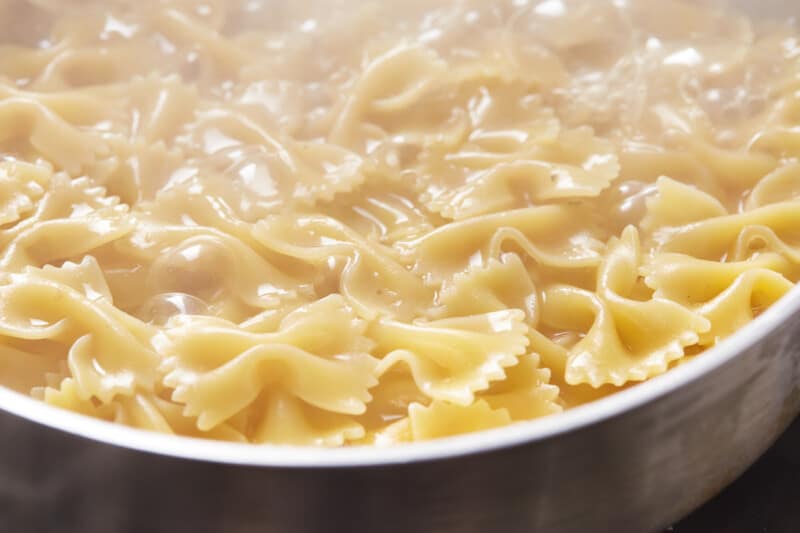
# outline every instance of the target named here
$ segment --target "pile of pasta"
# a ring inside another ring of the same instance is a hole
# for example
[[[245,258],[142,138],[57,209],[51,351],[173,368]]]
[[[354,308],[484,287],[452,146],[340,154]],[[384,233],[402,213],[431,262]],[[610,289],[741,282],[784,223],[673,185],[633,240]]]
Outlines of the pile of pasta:
[[[319,1],[154,0],[126,1],[0,0],[0,383],[52,405],[137,428],[197,437],[256,443],[329,446],[402,443],[477,431],[558,413],[654,377],[698,355],[742,327],[792,288],[800,278],[800,46],[796,29],[786,22],[757,22],[714,3],[673,0]]]

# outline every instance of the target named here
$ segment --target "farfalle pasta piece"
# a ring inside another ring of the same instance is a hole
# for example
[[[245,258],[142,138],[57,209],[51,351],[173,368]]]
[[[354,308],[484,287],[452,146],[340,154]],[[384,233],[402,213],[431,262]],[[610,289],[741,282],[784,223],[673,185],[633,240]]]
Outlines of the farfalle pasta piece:
[[[774,125],[757,132],[750,141],[749,146],[752,149],[763,151],[781,158],[793,158],[800,148],[800,132],[792,125]]]
[[[252,428],[248,436],[249,442],[291,445],[336,447],[363,438],[365,434],[364,428],[352,415],[335,413],[311,405],[284,391],[277,390],[264,393],[248,410],[248,426]]]
[[[721,262],[699,259],[687,255],[671,253],[657,255],[639,269],[641,274],[645,276],[644,281],[654,292],[655,297],[668,299],[689,307],[704,303],[712,299],[728,288],[741,275],[752,270],[769,270],[778,273],[785,273],[791,269],[791,261],[780,254],[772,252],[760,253],[745,260]]]
[[[621,388],[610,384],[594,387],[585,383],[567,383],[566,378],[567,364],[570,358],[569,345],[563,345],[564,334],[559,336],[562,343],[557,342],[535,329],[531,328],[528,333],[530,343],[528,348],[530,355],[525,357],[538,357],[541,368],[549,370],[549,378],[548,382],[557,388],[558,395],[554,402],[561,408],[566,409],[594,401],[619,391]],[[548,399],[552,389],[544,388],[541,392],[538,388],[531,391],[539,397],[539,392]]]
[[[413,240],[432,231],[439,221],[416,202],[417,192],[413,185],[402,179],[396,181],[388,179],[375,178],[368,181],[354,191],[337,195],[332,201],[317,207],[325,214],[340,221],[345,225],[370,240],[386,245],[390,245],[402,240]]]
[[[118,212],[127,211],[127,206],[119,206],[119,199],[112,196],[108,196],[104,188],[96,185],[93,181],[85,177],[72,179],[64,173],[60,172],[51,176],[43,196],[36,205],[34,210],[14,224],[0,231],[0,243],[6,245],[25,230],[39,223],[48,221],[82,216],[92,212],[108,209]]]
[[[365,428],[365,438],[374,439],[381,435],[384,443],[388,443],[389,436],[383,434],[387,431],[392,432],[388,427],[400,420],[407,420],[408,408],[412,403],[427,405],[432,400],[421,391],[408,369],[399,364],[392,368],[387,370],[380,375],[378,384],[370,390],[372,398],[368,405],[367,411],[355,419]]]
[[[74,378],[65,378],[55,387],[44,387],[36,391],[36,395],[48,404],[104,420],[147,430],[170,434],[174,432],[151,396],[138,393],[130,397],[119,397],[107,404],[98,405],[82,397],[79,386]]]
[[[594,267],[599,264],[604,246],[587,234],[572,230],[580,217],[580,211],[567,205],[526,208],[476,217],[442,226],[417,240],[396,244],[399,249],[415,261],[414,270],[422,275],[428,283],[437,284],[475,265],[483,265],[491,258],[500,256],[504,242],[511,241],[522,248],[526,254],[540,264],[568,269]]]
[[[130,114],[119,108],[126,102],[121,86],[103,86],[85,89],[44,92],[30,91],[0,84],[0,98],[18,98],[35,101],[54,113],[66,122],[75,126],[94,126],[103,121],[106,125],[123,126],[127,125],[125,118]]]
[[[115,242],[117,250],[124,252],[149,290],[127,295],[125,306],[139,306],[148,297],[166,293],[188,294],[212,305],[225,298],[232,305],[234,299],[246,308],[255,309],[273,308],[281,304],[310,298],[314,293],[309,279],[298,279],[280,269],[254,250],[237,239],[212,227],[197,226],[193,227],[144,224],[126,239]],[[232,306],[229,311],[238,313]]]
[[[434,401],[428,406],[413,403],[409,408],[409,427],[411,439],[416,441],[440,438],[490,429],[510,424],[513,420],[506,409],[494,409],[484,400],[478,400],[468,405],[461,405],[453,404],[443,401]]]
[[[712,345],[753,319],[756,314],[773,303],[792,288],[792,283],[781,274],[797,270],[785,256],[772,252],[762,252],[746,260],[730,262],[718,262],[698,259],[678,254],[660,254],[640,269],[647,284],[654,289],[656,297],[670,299],[693,310],[711,322],[710,330],[701,334],[699,344],[703,346]]]
[[[724,206],[713,196],[693,186],[662,176],[656,182],[656,193],[645,200],[646,208],[646,213],[641,222],[641,227],[644,232],[649,233],[664,227],[675,227],[728,214]]]
[[[785,77],[782,83],[784,90],[783,92],[771,95],[774,102],[773,106],[767,108],[767,119],[762,118],[753,127],[749,128],[750,137],[747,145],[750,150],[764,152],[785,160],[790,160],[794,158],[800,148],[800,132],[796,127],[797,116],[800,109],[800,98],[797,94],[797,69],[788,69],[781,69],[780,73]],[[787,36],[775,31],[774,36],[780,44],[781,36],[784,40]],[[783,47],[779,44],[775,48],[780,49]]]
[[[54,57],[30,85],[31,89],[44,92],[64,91],[72,89],[85,88],[126,82],[130,80],[133,74],[146,74],[149,69],[148,60],[152,61],[152,53],[156,43],[136,46],[126,43],[122,43],[112,46],[82,46],[77,42],[73,46],[59,47]]]
[[[796,163],[781,167],[765,176],[753,187],[744,203],[745,210],[752,210],[772,204],[783,202],[787,200],[800,199],[800,164]]]
[[[104,188],[94,186],[88,178],[80,178],[72,180],[63,174],[55,174],[52,179],[50,186],[33,213],[8,229],[0,230],[0,243],[6,245],[0,256],[0,265],[4,270],[18,271],[28,265],[38,266],[83,255],[132,231],[134,226],[129,214],[128,206],[119,203],[119,198],[106,196]]]
[[[565,374],[566,382],[572,384],[587,383],[595,387],[605,384],[621,385],[630,381],[640,381],[666,371],[670,362],[682,357],[686,346],[697,344],[701,334],[710,330],[710,322],[698,314],[672,301],[656,297],[637,300],[636,288],[640,258],[638,235],[634,228],[628,227],[620,239],[611,239],[608,254],[598,274],[598,294],[568,286],[553,286],[544,291],[541,319],[549,326],[568,330],[585,331],[585,336],[570,348]]]
[[[370,398],[368,389],[376,384],[375,371],[376,361],[368,355],[370,343],[363,335],[366,324],[357,318],[340,297],[331,296],[300,308],[286,316],[276,332],[260,334],[249,333],[226,321],[205,317],[175,317],[158,343],[159,351],[164,355],[165,385],[174,388],[172,400],[185,405],[184,415],[197,417],[198,429],[207,430],[232,417],[250,405],[263,391],[282,390],[310,405],[334,413],[355,415],[363,413]]]
[[[467,110],[472,130],[459,150],[453,153],[453,159],[464,163],[481,161],[482,154],[491,159],[522,152],[536,146],[540,142],[544,145],[551,145],[558,140],[561,126],[555,110],[547,105],[543,97],[532,89],[533,84],[528,79],[515,79],[515,66],[507,62],[507,58],[494,54],[487,57],[474,58],[454,68],[447,81],[459,89],[457,100],[463,99],[463,107]],[[493,65],[487,66],[482,60],[497,60]],[[535,77],[535,73],[524,73]]]
[[[528,343],[524,312],[519,310],[504,310],[496,312],[424,322],[420,321],[410,324],[384,319],[372,323],[368,330],[369,337],[376,342],[374,353],[382,358],[376,369],[380,375],[401,363],[407,366],[419,389],[430,398],[447,401],[461,405],[469,405],[474,399],[474,393],[488,388],[490,382],[505,378],[505,368],[515,365]]]
[[[110,168],[104,173],[96,171],[90,173],[98,184],[106,188],[109,195],[118,196],[123,203],[133,205],[153,200],[156,196],[167,184],[174,173],[178,171],[184,159],[184,155],[180,149],[167,147],[163,141],[148,143],[141,141],[128,142],[127,140],[112,139],[108,142],[114,147],[115,158],[102,164],[109,164]]]
[[[340,292],[361,316],[370,319],[382,314],[404,318],[418,317],[431,301],[433,295],[420,278],[402,266],[392,255],[391,250],[369,242],[333,218],[317,215],[271,216],[255,226],[252,235],[265,247],[275,252],[310,263],[321,269],[330,270],[330,265],[338,259],[345,261],[331,290]]]
[[[227,423],[220,424],[207,431],[199,431],[195,418],[183,416],[183,406],[156,395],[144,394],[138,394],[132,398],[121,397],[116,401],[122,404],[130,411],[134,411],[125,423],[136,425],[136,419],[144,415],[147,419],[163,420],[170,429],[166,432],[187,436],[237,442],[248,442],[248,438],[238,429]],[[136,411],[145,411],[141,415]]]
[[[560,126],[553,110],[545,105],[542,98],[535,95],[530,82],[513,80],[513,68],[500,58],[490,67],[481,63],[482,58],[475,58],[463,64],[456,63],[449,70],[449,74],[440,78],[437,83],[412,105],[378,121],[380,128],[394,141],[422,148],[418,158],[425,183],[430,186],[430,192],[436,191],[436,184],[455,185],[458,173],[470,168],[484,168],[531,150],[539,143],[551,142],[557,138]],[[439,110],[440,115],[430,115],[431,108]]]
[[[194,424],[194,419],[183,417],[181,412],[182,407],[150,393],[138,392],[132,396],[121,396],[114,399],[111,403],[98,405],[81,397],[76,381],[72,378],[65,378],[52,386],[41,387],[34,391],[34,395],[46,403],[96,418],[137,428],[164,433],[238,442],[247,442],[247,438],[229,425],[223,424],[205,432],[199,431]]]
[[[62,169],[74,176],[79,174],[82,168],[94,162],[97,156],[108,150],[102,140],[79,130],[35,100],[16,97],[0,100],[0,144],[23,139],[36,151],[45,155],[58,169]]]
[[[795,200],[772,204],[740,213],[717,217],[674,228],[664,228],[654,233],[654,238],[660,245],[660,251],[682,253],[705,259],[718,260],[728,253],[735,243],[740,233],[749,226],[768,226],[781,240],[795,242],[800,236],[800,201]]]
[[[408,416],[403,418],[374,431],[366,432],[364,437],[358,441],[353,444],[383,446],[389,446],[413,442]]]
[[[762,311],[777,301],[793,288],[794,284],[778,273],[771,270],[760,268],[756,268],[742,273],[721,293],[710,301],[697,308],[697,312],[711,323],[711,328],[700,337],[699,344],[703,346],[710,346],[733,333],[751,321]]]
[[[374,148],[390,142],[421,148],[427,153],[453,149],[464,143],[467,150],[512,151],[540,137],[552,137],[558,130],[558,123],[552,110],[544,107],[540,99],[532,95],[536,81],[515,79],[515,65],[508,57],[496,53],[470,58],[450,58],[446,61],[433,50],[419,45],[401,44],[373,60],[361,81],[349,96],[343,114],[338,117],[331,135],[339,141],[373,153]],[[384,84],[387,79],[386,72],[399,76],[412,62],[425,66],[406,76],[398,92],[397,86],[377,85],[370,81],[380,75]],[[386,93],[393,96],[369,96],[370,92]],[[355,128],[356,119],[362,122]]]
[[[766,226],[755,225],[745,227],[739,234],[730,259],[734,261],[743,261],[751,257],[755,254],[771,252],[781,255],[785,258],[796,268],[800,268],[800,246],[791,246],[779,238],[777,234],[770,228]],[[797,279],[798,275],[789,275],[793,279]]]
[[[35,208],[35,204],[43,195],[52,175],[52,169],[45,164],[31,164],[20,161],[5,161],[0,163],[0,226],[7,225],[18,221]]]
[[[151,75],[136,81],[126,89],[124,96],[129,100],[128,107],[133,119],[130,126],[132,135],[148,145],[158,142],[171,142],[184,126],[194,119],[199,100],[197,88],[181,81],[179,77],[174,75],[168,76]]]
[[[180,234],[172,236],[162,234],[161,244],[173,244],[160,250],[150,249],[147,253],[158,253],[150,267],[149,279],[156,290],[183,292],[213,301],[217,292],[227,290],[254,307],[273,307],[284,301],[297,298],[299,293],[311,294],[311,288],[281,271],[263,258],[257,252],[222,234],[208,229],[197,231],[195,236],[185,235],[184,239],[173,241],[170,237],[179,238]]]
[[[447,64],[431,50],[417,45],[401,44],[370,61],[346,100],[344,106],[331,131],[330,138],[334,143],[359,149],[365,148],[370,135],[364,128],[364,124],[375,123],[379,120],[374,115],[398,114],[406,111],[432,87],[437,77],[446,71]],[[455,136],[446,130],[442,133],[441,126],[453,120],[446,109],[444,117],[436,113],[420,118],[434,131],[427,140],[405,134],[403,140],[425,144],[452,138],[461,138],[466,132],[466,127],[456,128]],[[416,129],[420,121],[408,120]]]
[[[252,237],[252,225],[238,216],[233,207],[227,202],[225,197],[214,194],[202,187],[196,187],[186,183],[166,187],[160,191],[153,202],[141,202],[141,215],[143,220],[151,223],[172,226],[204,227],[227,234],[254,248],[260,247],[257,240]]]
[[[699,342],[699,333],[711,327],[705,319],[672,302],[654,300],[647,302],[625,301],[609,305],[594,294],[584,290],[570,287],[552,287],[545,292],[545,303],[543,314],[548,324],[566,329],[586,330],[585,337],[570,349],[565,375],[568,384],[586,383],[596,387],[606,384],[619,386],[631,381],[641,381],[666,371],[669,363],[682,357],[684,347]],[[563,315],[564,309],[571,309],[575,316],[569,317]]]
[[[137,394],[132,397],[122,397],[117,399],[113,406],[114,408],[113,421],[116,423],[147,430],[170,434],[174,434],[175,432],[170,425],[168,419],[162,411],[160,407],[164,402],[154,396],[142,394]]]
[[[503,253],[498,259],[490,258],[486,265],[473,267],[462,273],[455,274],[451,280],[445,281],[437,296],[436,305],[429,313],[433,318],[464,316],[508,309],[519,309],[523,311],[530,322],[535,323],[538,316],[538,292],[519,256],[513,253]]]
[[[203,49],[204,55],[212,59],[223,72],[236,73],[243,65],[252,60],[251,52],[238,46],[219,32],[208,27],[202,22],[178,9],[168,8],[157,10],[154,17],[154,25],[157,30],[178,42],[190,43]]]
[[[560,412],[564,409],[558,402],[559,387],[550,384],[550,370],[540,366],[540,357],[536,354],[530,353],[520,357],[518,364],[506,370],[506,378],[502,380],[493,382],[485,392],[479,393],[478,397],[487,402],[493,410],[506,410],[513,421],[528,420]]]
[[[721,181],[723,186],[734,187],[738,189],[752,187],[764,176],[775,170],[778,165],[778,160],[774,157],[767,154],[756,152],[727,150],[719,148],[695,136],[690,143],[691,148],[699,160],[709,168]]]
[[[103,273],[96,259],[91,256],[86,256],[78,263],[67,261],[58,267],[46,265],[40,269],[28,268],[24,270],[26,274],[45,280],[53,281],[64,285],[84,295],[90,301],[102,299],[112,302],[113,298]]]
[[[110,420],[113,416],[110,408],[106,405],[96,405],[88,399],[83,398],[75,379],[70,377],[64,379],[55,387],[42,387],[35,392],[36,396],[40,397],[45,403],[92,417]]]
[[[725,197],[725,188],[718,183],[712,172],[693,155],[685,150],[674,149],[658,145],[645,144],[636,142],[629,142],[622,145],[618,153],[620,164],[620,180],[624,181],[633,180],[644,183],[652,183],[663,177],[689,185],[717,199]]]
[[[179,137],[176,143],[187,154],[189,164],[172,178],[178,180],[204,183],[215,176],[224,181],[228,194],[238,196],[233,208],[246,212],[254,206],[259,207],[260,216],[286,206],[309,207],[320,201],[330,201],[337,193],[349,191],[364,181],[362,157],[343,147],[333,143],[282,138],[271,133],[257,121],[241,112],[211,109],[201,114],[199,118],[189,126],[187,133]]]
[[[510,154],[483,154],[478,151],[469,149],[445,156],[448,164],[462,167],[452,174],[461,174],[460,179],[451,177],[446,170],[432,168],[430,181],[421,199],[429,209],[451,219],[459,220],[480,215],[555,201],[598,196],[619,175],[619,164],[610,143],[594,137],[589,129],[579,129],[564,132],[554,141],[541,140],[533,147]]]
[[[301,264],[287,260],[279,261],[250,236],[251,226],[236,218],[220,199],[179,189],[167,191],[138,211],[135,217],[136,230],[93,252],[104,271],[117,305],[139,316],[160,321],[167,317],[164,312],[175,303],[201,314],[211,314],[239,322],[264,309],[275,308],[282,304],[291,305],[313,298],[313,273]]]
[[[236,442],[248,442],[247,436],[229,424],[221,424],[207,431],[198,430],[194,419],[183,415],[181,406],[154,395],[150,394],[137,393],[134,397],[120,397],[113,403],[113,421],[117,423],[158,432],[184,435],[188,436]]]
[[[144,331],[137,326],[133,328],[135,321],[103,298],[91,299],[69,286],[47,278],[47,271],[28,271],[20,274],[11,274],[0,287],[0,335],[11,338],[41,341],[53,341],[64,346],[69,369],[77,384],[80,396],[85,400],[94,397],[103,403],[108,403],[117,395],[131,395],[137,387],[152,387],[155,382],[155,369],[160,359],[143,340]]]

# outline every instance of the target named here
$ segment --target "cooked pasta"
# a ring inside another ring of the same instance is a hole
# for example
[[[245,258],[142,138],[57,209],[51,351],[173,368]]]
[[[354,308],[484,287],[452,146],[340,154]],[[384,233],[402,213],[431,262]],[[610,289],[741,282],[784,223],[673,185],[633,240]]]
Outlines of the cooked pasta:
[[[0,384],[81,414],[152,431],[249,443],[332,446],[390,445],[487,429],[560,413],[661,374],[721,342],[800,282],[800,35],[792,23],[750,19],[714,0],[481,0],[381,2],[377,0],[265,0],[0,0]]]

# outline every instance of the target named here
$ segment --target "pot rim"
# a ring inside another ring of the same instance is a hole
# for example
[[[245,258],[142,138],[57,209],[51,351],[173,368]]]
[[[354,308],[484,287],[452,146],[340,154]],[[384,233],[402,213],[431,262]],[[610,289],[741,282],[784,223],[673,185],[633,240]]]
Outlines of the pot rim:
[[[798,285],[761,315],[732,335],[698,357],[647,381],[590,403],[559,413],[494,429],[428,441],[383,447],[373,445],[336,448],[247,444],[171,435],[137,429],[93,418],[52,406],[0,385],[0,409],[33,422],[74,435],[122,448],[177,458],[224,464],[266,467],[313,467],[317,468],[382,466],[439,460],[494,451],[556,437],[616,417],[671,393],[711,373],[771,334],[800,309],[800,285]]]

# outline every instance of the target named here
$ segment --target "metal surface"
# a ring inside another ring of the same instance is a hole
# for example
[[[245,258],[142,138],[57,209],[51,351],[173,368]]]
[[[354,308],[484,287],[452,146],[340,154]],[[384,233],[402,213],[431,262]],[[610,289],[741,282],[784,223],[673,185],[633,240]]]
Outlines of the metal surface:
[[[139,432],[62,412],[0,388],[0,532],[122,533],[156,532],[378,532],[541,532],[552,533],[655,532],[699,506],[736,477],[766,449],[800,410],[800,287],[743,330],[703,356],[645,384],[562,415],[484,433],[389,449],[319,450],[247,446],[209,442]],[[756,9],[770,14],[798,12],[800,4],[786,0],[761,0]]]

